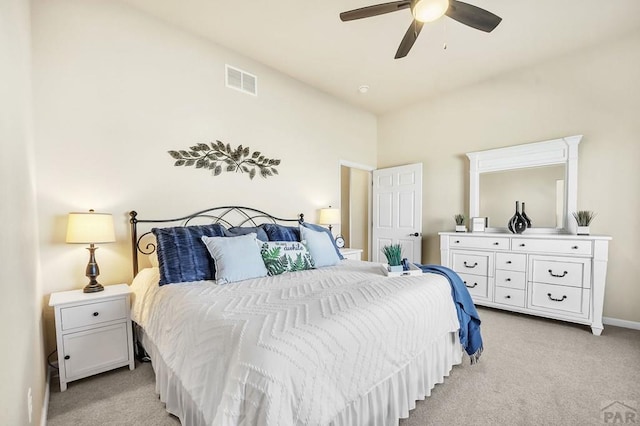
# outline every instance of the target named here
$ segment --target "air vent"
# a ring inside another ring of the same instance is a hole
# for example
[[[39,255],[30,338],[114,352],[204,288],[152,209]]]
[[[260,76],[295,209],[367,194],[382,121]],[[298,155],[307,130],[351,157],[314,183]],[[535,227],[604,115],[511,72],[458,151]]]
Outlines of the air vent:
[[[257,97],[257,77],[247,72],[226,64],[225,66],[226,70],[226,86]]]

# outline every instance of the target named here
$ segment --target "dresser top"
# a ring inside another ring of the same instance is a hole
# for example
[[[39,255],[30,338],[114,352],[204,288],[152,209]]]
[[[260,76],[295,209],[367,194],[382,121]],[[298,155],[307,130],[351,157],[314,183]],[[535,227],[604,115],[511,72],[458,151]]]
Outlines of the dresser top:
[[[513,234],[509,233],[481,232],[461,232],[446,231],[442,232],[439,232],[439,235],[445,235],[463,237],[500,238],[498,237],[507,238],[543,239],[554,239],[561,240],[566,239],[577,240],[611,240],[612,236],[600,235],[586,235],[564,234],[538,233],[531,233]]]
[[[116,297],[129,294],[131,290],[128,284],[117,284],[115,285],[105,285],[103,291],[91,293],[84,293],[82,289],[59,292],[55,292],[50,295],[49,306],[55,306],[64,304],[81,302],[85,301],[90,302],[112,297]]]

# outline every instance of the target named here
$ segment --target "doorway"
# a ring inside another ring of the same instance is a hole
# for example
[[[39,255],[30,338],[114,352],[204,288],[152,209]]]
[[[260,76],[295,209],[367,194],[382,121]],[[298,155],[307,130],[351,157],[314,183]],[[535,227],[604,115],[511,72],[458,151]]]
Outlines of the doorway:
[[[345,247],[363,249],[361,260],[370,260],[371,234],[371,209],[372,167],[341,161],[340,166],[341,219],[341,231],[345,241]]]

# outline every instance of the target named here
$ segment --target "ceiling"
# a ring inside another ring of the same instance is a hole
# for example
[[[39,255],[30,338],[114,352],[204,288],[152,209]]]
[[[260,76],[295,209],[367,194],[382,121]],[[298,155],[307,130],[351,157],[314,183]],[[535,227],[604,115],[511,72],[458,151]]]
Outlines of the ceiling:
[[[640,0],[467,0],[472,4],[491,11],[504,19],[492,33],[485,33],[468,27],[446,17],[425,26],[408,56],[397,60],[393,59],[397,48],[412,19],[409,9],[352,22],[340,22],[339,12],[384,2],[390,0],[246,0],[242,1],[202,0],[121,0],[126,3],[176,26],[204,37],[273,68],[329,94],[377,114],[394,110],[438,94],[494,77],[505,72],[555,58],[573,51],[611,42],[640,29]],[[357,90],[362,85],[369,85],[369,91],[364,95]]]

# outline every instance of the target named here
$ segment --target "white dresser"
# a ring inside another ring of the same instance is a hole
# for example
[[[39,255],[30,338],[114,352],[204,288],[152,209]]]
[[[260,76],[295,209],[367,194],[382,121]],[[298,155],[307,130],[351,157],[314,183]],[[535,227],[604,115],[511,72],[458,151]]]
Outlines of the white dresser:
[[[363,249],[347,248],[342,248],[341,247],[340,252],[345,259],[357,260],[361,260]]]
[[[608,256],[608,245],[611,238],[607,236],[589,236],[540,234],[468,233],[442,232],[440,236],[441,263],[457,272],[461,276],[475,303],[481,305],[589,325],[594,335],[600,335],[603,329],[602,315]]]

